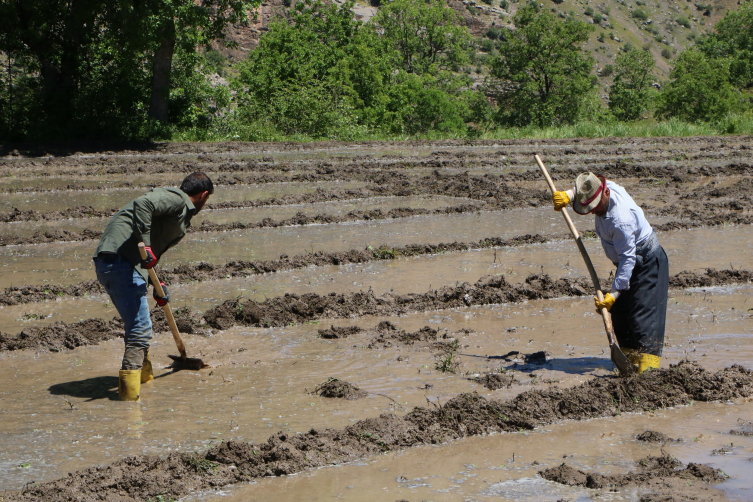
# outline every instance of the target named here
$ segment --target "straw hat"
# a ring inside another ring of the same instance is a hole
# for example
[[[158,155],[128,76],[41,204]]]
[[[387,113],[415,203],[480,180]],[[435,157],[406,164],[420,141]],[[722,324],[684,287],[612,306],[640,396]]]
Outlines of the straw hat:
[[[575,187],[576,192],[573,207],[574,211],[582,215],[588,214],[598,205],[601,200],[601,196],[606,186],[606,179],[602,176],[597,176],[589,172],[581,174],[576,178]]]

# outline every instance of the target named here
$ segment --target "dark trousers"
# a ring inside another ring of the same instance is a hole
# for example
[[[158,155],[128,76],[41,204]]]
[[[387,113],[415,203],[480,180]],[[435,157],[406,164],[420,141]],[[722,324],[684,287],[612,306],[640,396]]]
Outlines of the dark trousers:
[[[630,289],[622,292],[610,311],[617,341],[621,347],[635,349],[642,353],[661,356],[664,342],[668,292],[669,272],[668,259],[664,250],[656,241],[654,246],[649,246],[645,249],[638,248],[636,255],[636,264],[630,279]]]

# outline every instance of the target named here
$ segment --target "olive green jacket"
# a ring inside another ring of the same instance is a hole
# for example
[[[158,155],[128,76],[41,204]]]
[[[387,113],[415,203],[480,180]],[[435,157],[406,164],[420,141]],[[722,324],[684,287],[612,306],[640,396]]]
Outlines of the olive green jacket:
[[[179,242],[185,235],[192,218],[197,211],[188,195],[178,188],[157,188],[130,202],[113,216],[102,235],[95,253],[95,257],[101,252],[117,253],[129,260],[148,282],[148,273],[141,265],[141,257],[138,250],[138,243],[142,242],[151,248],[158,260],[165,251]]]

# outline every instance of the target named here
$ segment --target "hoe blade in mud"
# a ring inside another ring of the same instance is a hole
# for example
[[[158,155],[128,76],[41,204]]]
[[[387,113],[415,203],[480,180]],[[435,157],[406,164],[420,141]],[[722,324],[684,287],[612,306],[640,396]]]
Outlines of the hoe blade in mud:
[[[191,358],[189,357],[183,358],[179,356],[171,355],[167,356],[173,360],[173,364],[169,367],[175,371],[186,370],[199,370],[210,367],[209,365],[205,363],[199,358]]]

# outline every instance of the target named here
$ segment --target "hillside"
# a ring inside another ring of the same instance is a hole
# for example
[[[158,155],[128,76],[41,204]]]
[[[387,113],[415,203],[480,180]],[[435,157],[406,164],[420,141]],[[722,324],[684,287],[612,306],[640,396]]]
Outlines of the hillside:
[[[572,17],[596,26],[586,46],[596,60],[596,70],[605,89],[611,83],[610,67],[619,51],[628,45],[650,50],[656,61],[656,77],[659,82],[667,79],[671,68],[671,60],[697,39],[710,32],[717,21],[739,5],[737,0],[711,0],[707,3],[670,0],[605,0],[600,2],[585,0],[541,0],[540,7],[557,13],[561,17]],[[461,15],[469,29],[479,42],[479,60],[475,62],[477,68],[482,65],[486,54],[494,54],[494,42],[502,28],[512,28],[512,18],[523,3],[504,0],[487,0],[483,2],[451,0],[447,3]],[[226,31],[228,39],[237,43],[237,47],[229,49],[216,44],[215,48],[228,58],[228,63],[239,61],[255,48],[271,20],[278,16],[284,16],[287,9],[293,5],[290,0],[274,0],[264,3],[257,9],[255,19],[250,26],[233,26]],[[355,16],[365,22],[379,9],[360,0],[354,7]],[[485,70],[476,76],[481,78]]]

